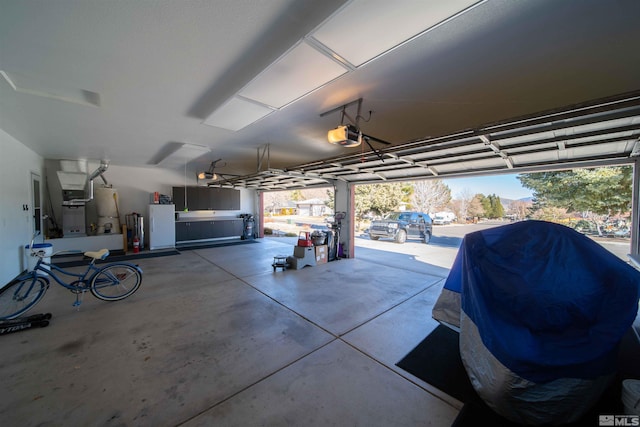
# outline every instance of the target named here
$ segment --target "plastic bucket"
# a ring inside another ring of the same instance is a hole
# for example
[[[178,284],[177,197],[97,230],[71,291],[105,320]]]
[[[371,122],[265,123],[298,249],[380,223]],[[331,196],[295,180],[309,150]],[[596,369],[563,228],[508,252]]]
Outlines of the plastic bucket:
[[[53,252],[53,245],[48,243],[38,243],[33,245],[33,251],[38,252],[44,252],[43,262],[50,263],[51,261],[51,256]],[[28,271],[32,271],[35,267],[39,258],[40,257],[35,256],[31,256],[30,247],[29,245],[25,245],[25,254],[27,261],[27,267]],[[38,270],[37,275],[48,276],[48,274],[42,270]],[[50,270],[49,266],[42,265],[42,269],[43,268]]]
[[[625,414],[628,415],[636,415],[640,416],[640,380],[628,379],[623,381],[622,386],[622,394],[621,396]]]

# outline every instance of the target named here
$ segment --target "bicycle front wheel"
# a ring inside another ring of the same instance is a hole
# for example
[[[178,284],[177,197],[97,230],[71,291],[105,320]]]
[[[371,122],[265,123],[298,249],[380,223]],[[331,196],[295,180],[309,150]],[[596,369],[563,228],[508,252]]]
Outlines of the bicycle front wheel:
[[[132,264],[120,263],[113,263],[102,268],[93,276],[90,286],[90,291],[96,298],[107,301],[115,301],[124,299],[136,292],[140,286],[142,279],[142,274],[140,269]]]
[[[0,290],[0,320],[9,319],[13,319],[20,316],[25,313],[39,302],[44,295],[48,287],[48,281],[42,277],[38,276],[34,274],[21,280],[17,280]]]

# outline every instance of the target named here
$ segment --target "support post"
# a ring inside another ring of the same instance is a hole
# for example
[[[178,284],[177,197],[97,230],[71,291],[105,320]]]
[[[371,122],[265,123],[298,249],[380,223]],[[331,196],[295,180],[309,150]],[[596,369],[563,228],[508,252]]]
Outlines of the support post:
[[[346,216],[341,222],[340,240],[338,243],[342,243],[343,251],[346,257],[350,258],[354,258],[354,225],[355,193],[353,185],[343,181],[337,180],[334,185],[335,199],[334,208],[336,213],[339,212],[345,212]]]
[[[637,256],[640,252],[640,174],[640,158],[636,157],[633,166],[632,196],[631,232],[631,242],[630,253]]]

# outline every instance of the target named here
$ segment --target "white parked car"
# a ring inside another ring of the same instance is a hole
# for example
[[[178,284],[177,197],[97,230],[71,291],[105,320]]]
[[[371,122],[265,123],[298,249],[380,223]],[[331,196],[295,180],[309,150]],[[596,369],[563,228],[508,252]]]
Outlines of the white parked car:
[[[433,217],[433,224],[436,225],[447,225],[456,220],[455,214],[451,212],[437,212]]]

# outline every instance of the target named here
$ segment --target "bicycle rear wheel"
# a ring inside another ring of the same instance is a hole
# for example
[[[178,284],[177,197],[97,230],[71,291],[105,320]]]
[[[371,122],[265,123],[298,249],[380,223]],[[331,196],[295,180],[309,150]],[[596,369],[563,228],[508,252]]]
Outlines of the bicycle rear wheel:
[[[92,278],[90,286],[90,291],[96,298],[107,301],[114,301],[121,300],[133,294],[140,286],[142,279],[142,273],[140,269],[134,265],[125,263],[114,263],[101,268]]]
[[[0,290],[0,320],[9,319],[13,319],[20,316],[25,313],[40,301],[48,288],[49,284],[47,280],[34,274],[21,280],[17,280]]]

